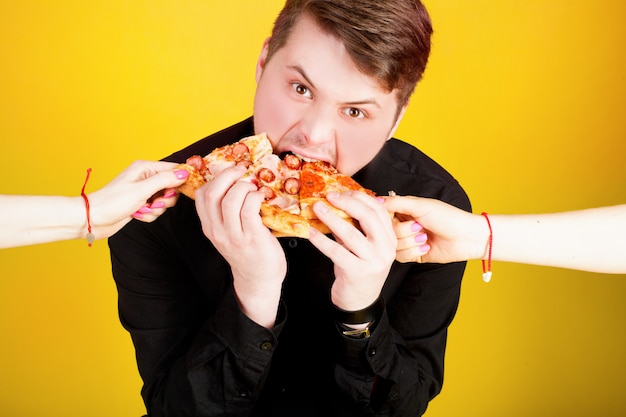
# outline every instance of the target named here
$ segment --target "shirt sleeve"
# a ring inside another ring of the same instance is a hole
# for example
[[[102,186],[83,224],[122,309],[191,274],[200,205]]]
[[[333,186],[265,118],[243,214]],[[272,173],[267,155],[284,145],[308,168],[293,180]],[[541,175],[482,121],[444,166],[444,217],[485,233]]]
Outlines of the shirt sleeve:
[[[148,233],[142,224],[129,225],[109,240],[113,272],[118,290],[120,319],[124,327],[130,332],[135,349],[139,371],[144,383],[142,394],[148,413],[152,417],[178,416],[248,415],[264,384],[280,332],[286,319],[285,307],[280,307],[276,325],[271,331],[255,323],[241,312],[231,284],[217,292],[213,315],[201,310],[199,306],[211,306],[209,299],[202,303],[200,291],[193,291],[193,281],[186,277],[188,271],[180,270],[180,262],[174,262],[175,256],[167,245],[160,245],[151,228]],[[207,318],[199,322],[197,317]]]
[[[443,380],[444,358],[448,327],[452,321],[457,309],[460,293],[460,284],[465,266],[465,262],[445,265],[395,265],[388,281],[393,284],[394,275],[404,277],[399,287],[386,301],[386,307],[370,338],[356,339],[343,336],[338,329],[339,347],[338,360],[335,367],[335,376],[338,386],[343,387],[344,393],[366,411],[378,415],[422,415],[426,410],[429,401],[441,391]],[[383,294],[390,293],[390,288],[385,288]]]

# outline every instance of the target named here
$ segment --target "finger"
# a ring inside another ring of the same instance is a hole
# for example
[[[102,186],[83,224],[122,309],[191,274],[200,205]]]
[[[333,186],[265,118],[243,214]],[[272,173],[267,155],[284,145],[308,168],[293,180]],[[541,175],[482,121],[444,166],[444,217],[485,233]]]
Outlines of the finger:
[[[399,213],[409,215],[414,218],[418,218],[428,212],[418,203],[423,199],[419,197],[409,196],[393,196],[391,197],[385,197],[384,205],[389,212],[395,213]]]
[[[175,201],[171,204],[169,204],[164,201],[156,201],[151,204],[150,203],[149,209],[152,211],[147,215],[152,218],[150,221],[157,220],[155,219],[161,216],[161,215],[165,213],[165,211],[175,203]],[[171,200],[173,199],[169,199],[167,200]]]
[[[334,193],[330,193],[327,197],[328,201],[334,206],[343,210],[359,222],[359,225],[364,235],[373,240],[384,239],[389,243],[395,244],[396,237],[392,227],[391,217],[382,204],[367,194],[360,192],[345,192],[340,194]]]
[[[327,200],[334,206],[346,212],[352,217],[360,220],[361,219],[371,218],[373,216],[382,222],[387,223],[390,221],[391,217],[382,204],[374,198],[362,192],[354,191],[347,191],[349,192],[335,193],[329,193],[327,196]]]
[[[423,231],[423,227],[417,222],[413,220],[403,221],[394,216],[393,228],[397,238],[401,238],[413,236]]]
[[[417,243],[415,239],[416,235],[412,235],[410,236],[399,238],[397,239],[397,243],[396,250],[404,250],[411,249],[418,246],[425,242],[419,243]]]
[[[245,172],[245,168],[241,167],[232,167],[223,171],[215,178],[200,188],[195,193],[195,199],[198,212],[209,217],[213,222],[221,224],[223,222],[222,213],[222,201],[225,195],[230,188]]]
[[[189,175],[189,172],[185,170],[177,170],[175,171],[169,170],[155,174],[130,185],[135,188],[132,192],[137,196],[137,198],[145,201],[149,201],[161,196],[164,195],[163,190],[166,189],[173,189],[183,184]]]
[[[131,216],[144,222],[151,222],[155,220],[166,211],[165,203],[155,203],[151,204],[145,204]]]
[[[244,205],[247,209],[245,218],[249,225],[250,219],[250,210],[249,206],[253,203],[246,205],[246,201],[250,193],[257,191],[257,187],[251,183],[243,181],[236,181],[230,188],[224,196],[221,206],[223,221],[226,233],[230,233],[233,236],[238,236],[244,232],[243,218]],[[258,213],[260,209],[260,201],[256,213],[260,220]],[[258,200],[258,194],[256,200],[253,196],[252,201]]]
[[[144,214],[138,213],[141,215],[136,216],[132,216],[135,218],[140,221],[147,223],[150,223],[156,220],[163,212],[159,213],[154,213]]]
[[[163,195],[152,200],[150,207],[154,209],[157,208],[164,208],[162,207],[168,208],[173,207],[177,202],[179,198],[180,194],[174,189],[167,189],[163,191]]]
[[[323,223],[327,225],[336,239],[337,248],[333,245],[327,244],[331,250],[330,253],[323,252],[336,263],[341,264],[340,257],[345,256],[351,253],[362,259],[373,259],[377,253],[376,246],[372,245],[366,236],[352,224],[340,217],[332,210],[330,206],[323,202],[316,202],[313,207],[315,214]]]
[[[137,180],[141,180],[152,176],[158,173],[168,171],[172,171],[179,165],[178,163],[162,161],[157,161],[137,160],[127,167],[124,173],[129,175],[128,176]]]
[[[314,227],[310,227],[309,232],[309,240],[319,251],[330,259],[334,261],[341,256],[349,255],[349,253],[344,247],[321,232]]]
[[[254,190],[247,194],[241,209],[241,222],[244,233],[250,233],[253,235],[257,235],[265,230],[265,232],[269,233],[269,229],[264,226],[260,215],[261,205],[265,198],[265,195],[262,191]]]
[[[340,239],[352,241],[354,239],[365,240],[365,236],[350,223],[343,218],[334,210],[332,206],[327,203],[320,201],[314,203],[313,210],[318,219],[328,226],[332,233]]]
[[[426,256],[429,250],[430,250],[430,246],[426,245],[416,246],[409,248],[396,251],[396,260],[403,263],[421,263],[426,261]]]

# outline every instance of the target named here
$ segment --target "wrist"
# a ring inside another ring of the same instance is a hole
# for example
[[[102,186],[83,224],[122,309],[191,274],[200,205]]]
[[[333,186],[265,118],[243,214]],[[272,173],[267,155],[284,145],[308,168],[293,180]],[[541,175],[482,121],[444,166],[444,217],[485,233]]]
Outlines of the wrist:
[[[479,214],[473,215],[474,223],[471,240],[472,244],[471,249],[471,253],[469,259],[484,260],[488,259],[489,250],[490,228],[484,216]]]
[[[62,209],[55,213],[53,218],[49,220],[48,224],[44,226],[40,226],[41,229],[47,228],[53,228],[59,235],[55,240],[66,240],[85,239],[88,232],[88,229],[84,199],[80,196],[60,196],[55,198],[58,204]]]
[[[370,305],[361,310],[351,311],[344,310],[334,305],[334,317],[335,321],[342,324],[351,326],[358,325],[366,325],[379,319],[383,312],[384,308],[384,300],[381,294],[371,305]]]
[[[238,284],[238,280],[234,281],[234,291],[236,299],[242,312],[253,321],[262,326],[268,329],[272,329],[275,325],[278,309],[280,302],[280,290],[276,291],[259,291],[258,289],[252,290],[244,285]]]
[[[85,180],[80,194],[85,203],[85,207],[87,227],[87,232],[86,236],[87,242],[89,247],[91,247],[95,239],[94,235],[92,231],[92,227],[90,213],[90,202],[85,190],[88,181],[92,170],[91,168],[88,168]]]
[[[356,325],[350,325],[341,323],[337,323],[339,329],[343,335],[349,338],[354,339],[366,339],[370,338],[372,333],[378,322],[378,320],[370,322]]]

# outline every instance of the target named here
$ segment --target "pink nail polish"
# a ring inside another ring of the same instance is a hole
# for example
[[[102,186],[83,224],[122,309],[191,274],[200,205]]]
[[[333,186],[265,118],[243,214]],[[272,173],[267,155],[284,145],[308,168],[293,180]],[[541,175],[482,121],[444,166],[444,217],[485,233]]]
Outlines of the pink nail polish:
[[[143,217],[142,213],[138,212],[134,212],[136,213],[133,213],[132,217],[136,218],[137,219],[141,219]]]
[[[150,208],[155,209],[163,208],[165,207],[165,203],[161,201],[160,201],[153,203],[150,207]]]
[[[411,225],[411,229],[414,233],[415,232],[419,231],[423,229],[422,225],[417,222],[415,222]]]
[[[431,247],[431,246],[427,244],[419,247],[419,248],[423,255],[430,251]]]
[[[425,243],[427,240],[427,235],[424,233],[420,233],[414,237],[414,241],[417,243]]]
[[[384,203],[385,201],[386,200],[382,197],[376,197],[376,200],[381,203]]]
[[[138,212],[143,214],[150,213],[153,211],[147,206],[142,206],[138,211]]]
[[[163,195],[163,198],[169,198],[173,197],[177,195],[177,192],[175,190],[171,190],[167,192]]]
[[[179,179],[185,179],[189,176],[189,172],[186,170],[178,170],[174,171],[175,176]]]

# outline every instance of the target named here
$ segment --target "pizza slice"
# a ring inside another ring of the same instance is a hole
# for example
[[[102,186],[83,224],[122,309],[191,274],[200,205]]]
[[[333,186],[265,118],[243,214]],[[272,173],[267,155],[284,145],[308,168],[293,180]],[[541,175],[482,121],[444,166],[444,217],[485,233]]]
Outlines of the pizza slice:
[[[331,210],[345,220],[356,226],[357,222],[344,211],[327,203],[326,196],[332,192],[360,191],[372,196],[376,196],[374,192],[363,187],[350,177],[340,173],[328,162],[318,161],[302,162],[299,174],[299,189],[298,200],[299,206],[297,210],[283,210],[280,205],[274,204],[271,200],[263,203],[261,209],[262,222],[278,236],[292,236],[308,238],[310,227],[314,227],[324,233],[330,233],[328,227],[318,219],[313,210],[313,205],[318,201],[326,202]]]
[[[195,155],[188,158],[185,164],[181,164],[179,168],[186,169],[190,174],[186,182],[179,187],[179,191],[183,194],[193,199],[195,191],[211,180],[221,172],[230,167],[237,165],[243,165],[249,168],[251,166],[267,155],[272,155],[272,145],[265,133],[244,138],[237,142],[215,149],[206,156]]]
[[[277,236],[288,236],[308,238],[310,227],[314,227],[324,233],[330,233],[328,227],[317,218],[312,208],[316,201],[326,201],[326,196],[331,192],[360,191],[375,196],[373,192],[363,187],[350,177],[339,173],[329,162],[317,161],[304,161],[294,154],[288,154],[281,158],[272,152],[271,143],[265,134],[261,134],[243,139],[236,143],[217,148],[205,157],[191,156],[182,167],[190,172],[188,180],[179,188],[180,192],[193,199],[195,191],[226,168],[242,163],[248,168],[243,180],[252,182],[265,194],[265,200],[261,206],[260,214],[264,225],[270,229]],[[356,226],[356,221],[345,212],[328,204],[330,208],[342,218]]]

